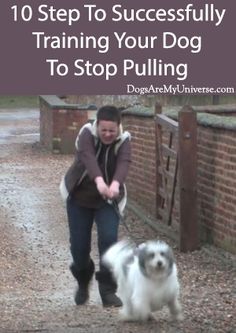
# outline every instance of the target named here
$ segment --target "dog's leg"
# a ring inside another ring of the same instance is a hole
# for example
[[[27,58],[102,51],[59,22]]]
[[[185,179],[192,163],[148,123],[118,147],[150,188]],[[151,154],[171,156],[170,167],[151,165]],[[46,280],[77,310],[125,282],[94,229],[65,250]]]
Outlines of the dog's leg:
[[[139,298],[133,298],[132,302],[133,308],[133,314],[134,320],[141,321],[146,321],[150,320],[152,316],[151,313],[151,309],[149,303],[145,301],[145,300],[142,296],[141,298],[137,297]]]
[[[119,312],[120,316],[120,320],[123,321],[133,321],[133,314],[132,305],[129,299],[123,295],[122,301],[123,305]]]
[[[168,304],[169,309],[172,317],[174,320],[179,320],[177,321],[183,320],[183,316],[182,309],[181,305],[177,297],[175,298],[171,301]]]
[[[132,321],[134,320],[131,309],[129,307],[124,306],[120,309],[119,313],[120,319],[122,321]]]
[[[125,321],[146,321],[152,319],[151,311],[149,306],[143,302],[137,300],[132,297],[131,299],[123,299],[123,305],[120,311],[120,320]]]

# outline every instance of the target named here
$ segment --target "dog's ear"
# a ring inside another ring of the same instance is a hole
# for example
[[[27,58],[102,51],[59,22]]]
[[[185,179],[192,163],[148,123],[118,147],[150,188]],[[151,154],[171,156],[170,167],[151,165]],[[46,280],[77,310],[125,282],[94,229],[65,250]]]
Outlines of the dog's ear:
[[[137,247],[134,248],[134,256],[135,254],[138,258],[140,254],[140,251],[144,249],[146,246],[146,244],[144,243],[139,244]]]
[[[146,263],[147,253],[146,248],[146,244],[144,243],[140,245],[139,246],[137,250],[138,252],[138,256],[139,266],[141,271],[145,276],[147,275],[145,261]]]

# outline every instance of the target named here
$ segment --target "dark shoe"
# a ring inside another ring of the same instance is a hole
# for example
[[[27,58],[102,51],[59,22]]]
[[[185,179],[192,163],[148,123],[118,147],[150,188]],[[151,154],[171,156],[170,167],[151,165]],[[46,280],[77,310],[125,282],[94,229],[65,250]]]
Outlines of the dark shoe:
[[[118,296],[114,293],[102,294],[100,293],[102,301],[103,306],[106,307],[121,307],[122,305],[122,303]]]
[[[104,307],[118,307],[122,306],[122,303],[115,293],[116,293],[117,286],[112,277],[111,273],[106,271],[102,272],[101,270],[100,272],[96,272],[96,279],[98,282],[99,292],[101,297],[102,303]]]
[[[78,270],[74,264],[74,262],[70,267],[70,269],[73,276],[74,276],[78,283],[78,289],[76,292],[74,300],[77,305],[81,305],[85,304],[89,297],[89,284],[92,278],[95,269],[93,261],[91,260],[87,269],[83,270]]]
[[[89,294],[88,287],[85,287],[79,286],[75,294],[74,300],[75,300],[76,305],[82,305],[86,303],[89,297]]]

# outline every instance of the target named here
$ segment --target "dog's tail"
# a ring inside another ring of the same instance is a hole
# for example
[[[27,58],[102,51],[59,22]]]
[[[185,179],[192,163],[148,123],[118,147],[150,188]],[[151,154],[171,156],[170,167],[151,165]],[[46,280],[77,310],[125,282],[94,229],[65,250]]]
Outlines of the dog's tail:
[[[135,246],[130,241],[125,239],[118,242],[109,248],[105,253],[102,258],[102,262],[112,271],[115,277],[117,277],[118,273],[123,272],[126,270],[126,266],[133,260],[135,250]]]

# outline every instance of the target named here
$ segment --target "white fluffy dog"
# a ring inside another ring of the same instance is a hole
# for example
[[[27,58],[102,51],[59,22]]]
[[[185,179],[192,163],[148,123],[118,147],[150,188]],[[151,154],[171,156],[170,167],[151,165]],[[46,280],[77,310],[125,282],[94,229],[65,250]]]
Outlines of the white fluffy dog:
[[[121,312],[121,319],[127,321],[143,321],[152,318],[152,312],[158,310],[167,305],[173,318],[177,320],[182,320],[182,315],[181,306],[178,299],[179,295],[179,284],[177,274],[177,268],[174,259],[173,252],[169,246],[163,241],[148,241],[136,247],[127,240],[122,240],[109,248],[102,258],[104,264],[108,266],[111,270],[117,283],[118,288],[117,292],[122,301],[123,305]]]

